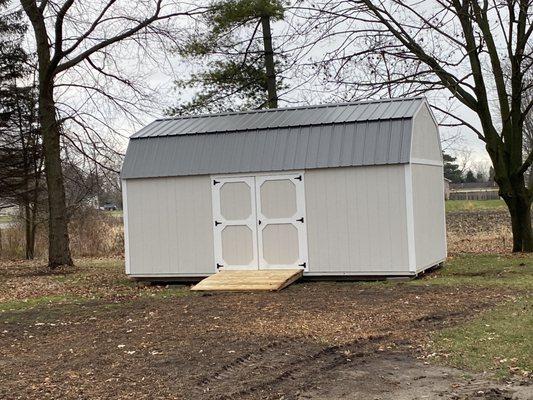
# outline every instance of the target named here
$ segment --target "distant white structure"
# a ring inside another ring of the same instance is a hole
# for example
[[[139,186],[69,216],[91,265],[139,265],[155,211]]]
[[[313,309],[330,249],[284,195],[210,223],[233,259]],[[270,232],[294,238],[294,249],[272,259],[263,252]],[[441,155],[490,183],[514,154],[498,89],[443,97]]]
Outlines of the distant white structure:
[[[157,120],[131,137],[122,171],[127,275],[140,278],[199,278],[227,269],[302,268],[305,276],[412,276],[446,260],[446,248],[442,155],[437,124],[425,98],[411,98],[331,105],[173,118]]]

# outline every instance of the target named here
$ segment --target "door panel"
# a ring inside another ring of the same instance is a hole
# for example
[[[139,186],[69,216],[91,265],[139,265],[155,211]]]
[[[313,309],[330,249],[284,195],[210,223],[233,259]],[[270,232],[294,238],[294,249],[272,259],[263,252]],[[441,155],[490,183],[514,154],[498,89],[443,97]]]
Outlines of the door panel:
[[[212,178],[213,219],[216,269],[258,269],[257,236],[255,193],[255,183],[253,177]]]
[[[268,223],[262,230],[262,254],[264,261],[270,265],[294,265],[298,263],[299,259],[299,255],[298,230],[291,224],[277,224]]]
[[[304,196],[305,196],[303,174],[256,176],[255,181],[257,212],[259,269],[279,268],[303,268],[307,270],[307,245]]]

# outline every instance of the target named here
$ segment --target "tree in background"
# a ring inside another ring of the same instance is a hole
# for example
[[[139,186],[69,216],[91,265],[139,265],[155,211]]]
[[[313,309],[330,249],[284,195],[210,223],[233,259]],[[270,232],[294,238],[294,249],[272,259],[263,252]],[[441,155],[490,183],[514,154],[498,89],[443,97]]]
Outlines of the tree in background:
[[[272,41],[271,23],[284,18],[284,6],[280,0],[220,0],[212,3],[202,18],[200,24],[184,45],[179,48],[179,54],[185,59],[202,63],[206,66],[201,72],[193,73],[190,78],[178,81],[177,86],[181,89],[198,89],[192,100],[178,105],[170,110],[169,114],[196,113],[242,109],[278,108],[278,91],[282,86],[281,75],[276,71],[283,59],[279,53],[275,54]]]
[[[38,96],[39,117],[45,161],[46,182],[48,197],[48,238],[49,242],[48,263],[50,268],[73,264],[69,247],[68,222],[65,194],[65,186],[62,165],[62,141],[67,141],[90,158],[97,142],[105,144],[110,138],[102,138],[99,131],[86,122],[89,117],[105,125],[105,121],[96,117],[102,110],[112,106],[122,111],[138,107],[142,102],[137,98],[121,100],[120,94],[127,90],[142,98],[142,91],[120,71],[126,57],[132,52],[138,54],[156,47],[156,39],[163,40],[181,36],[173,28],[170,22],[174,17],[191,15],[192,11],[183,9],[181,3],[161,0],[144,0],[132,1],[109,0],[96,2],[67,0],[57,2],[33,0],[21,0],[22,7],[31,25],[37,56]],[[87,93],[86,102],[94,105],[91,113],[71,105],[81,93]],[[77,90],[77,95],[62,103],[58,98],[59,92],[66,98],[69,90]],[[112,82],[122,86],[119,95],[108,90]],[[74,124],[77,129],[65,129],[65,123]]]
[[[456,112],[439,107],[454,123],[469,127],[484,144],[494,168],[494,179],[499,187],[499,194],[504,200],[510,212],[513,236],[513,251],[533,252],[533,235],[531,223],[531,206],[533,192],[525,186],[525,173],[533,163],[533,149],[524,155],[524,123],[533,106],[533,100],[528,100],[525,95],[531,87],[523,77],[533,68],[533,48],[532,44],[533,24],[533,3],[529,1],[479,2],[474,0],[418,1],[392,0],[375,1],[371,0],[330,0],[314,5],[307,33],[317,32],[318,38],[311,45],[324,42],[333,43],[336,36],[340,45],[332,46],[321,63],[325,77],[333,83],[349,86],[352,91],[367,96],[407,96],[442,91],[459,102],[477,116],[480,128]],[[503,67],[510,64],[509,72]]]
[[[471,170],[467,170],[467,171],[464,178],[464,182],[469,183],[473,183],[478,182],[478,181],[473,171]]]
[[[22,21],[22,16],[20,12],[3,12],[0,16],[0,198],[4,203],[18,206],[21,211],[20,216],[24,222],[25,230],[25,257],[30,260],[34,257],[35,237],[40,205],[44,202],[41,183],[43,159],[42,154],[42,145],[37,113],[37,95],[36,88],[32,85],[31,68],[28,67],[28,57],[21,44],[26,28]],[[8,5],[9,1],[0,0],[0,10],[4,11]]]
[[[455,162],[457,158],[443,152],[444,170],[444,177],[448,179],[453,183],[458,183],[462,182],[462,172],[460,169],[459,165]]]

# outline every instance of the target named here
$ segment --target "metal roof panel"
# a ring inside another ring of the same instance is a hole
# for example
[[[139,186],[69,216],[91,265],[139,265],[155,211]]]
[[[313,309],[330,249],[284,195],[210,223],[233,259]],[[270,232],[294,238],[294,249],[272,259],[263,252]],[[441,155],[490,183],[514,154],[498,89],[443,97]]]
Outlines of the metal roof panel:
[[[123,179],[150,177],[177,176],[223,173],[237,173],[351,166],[409,163],[412,128],[412,119],[424,99],[417,98],[338,105],[283,109],[169,119],[156,121],[143,128],[130,140],[122,171]]]

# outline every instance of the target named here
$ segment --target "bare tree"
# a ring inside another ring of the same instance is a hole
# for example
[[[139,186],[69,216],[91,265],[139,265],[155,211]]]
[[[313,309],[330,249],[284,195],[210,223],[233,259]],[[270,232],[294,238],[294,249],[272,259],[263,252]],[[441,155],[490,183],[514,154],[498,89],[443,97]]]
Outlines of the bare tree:
[[[170,19],[181,16],[192,15],[193,11],[183,9],[177,4],[160,0],[140,0],[135,2],[115,0],[90,1],[70,0],[57,1],[45,0],[21,0],[22,7],[32,26],[38,61],[39,101],[39,113],[45,158],[45,168],[49,202],[49,266],[53,268],[60,265],[73,265],[70,253],[64,183],[61,160],[62,123],[69,120],[69,116],[61,115],[57,98],[59,85],[66,87],[98,92],[107,101],[116,104],[115,99],[106,93],[105,88],[84,85],[83,78],[88,70],[104,79],[116,80],[132,87],[131,83],[123,76],[113,74],[113,67],[120,63],[121,54],[117,44],[135,44],[141,47],[155,45],[158,38],[171,38],[170,27]],[[78,122],[81,130],[88,134],[89,126]],[[69,137],[72,143],[81,147],[75,138]],[[84,114],[74,110],[81,119]],[[151,45],[147,39],[153,39]]]
[[[493,165],[500,195],[506,203],[510,211],[513,235],[513,251],[533,252],[533,238],[531,226],[531,210],[532,191],[526,187],[524,175],[533,162],[533,150],[523,155],[524,123],[533,105],[533,101],[523,96],[533,86],[523,78],[532,69],[533,61],[531,38],[533,31],[533,2],[529,0],[484,1],[466,0],[408,1],[402,0],[330,0],[306,9],[303,5],[300,12],[312,20],[303,34],[317,32],[310,46],[316,46],[326,40],[336,44],[327,49],[323,58],[315,61],[330,84],[339,83],[350,88],[354,96],[400,96],[424,94],[434,96],[441,92],[456,100],[478,118],[476,123],[458,113],[451,113],[445,108],[433,102],[434,107],[447,115],[452,120],[445,125],[464,125],[471,129],[484,144]],[[503,66],[508,63],[511,67],[508,74]]]

